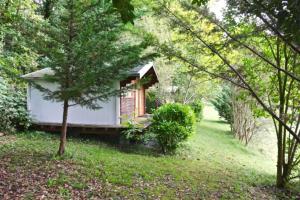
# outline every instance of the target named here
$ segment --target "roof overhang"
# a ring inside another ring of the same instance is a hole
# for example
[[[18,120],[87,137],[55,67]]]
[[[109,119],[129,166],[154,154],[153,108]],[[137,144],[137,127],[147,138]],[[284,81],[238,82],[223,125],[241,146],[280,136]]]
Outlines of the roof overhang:
[[[135,76],[140,78],[141,79],[146,75],[149,70],[152,70],[150,69],[155,67],[154,66],[153,62],[151,62],[145,65],[141,65],[134,68],[130,71],[130,76]]]
[[[37,79],[43,78],[43,77],[47,75],[51,76],[54,75],[54,71],[50,68],[43,68],[45,69],[38,70],[34,72],[26,74],[22,76],[21,77],[28,80]]]
[[[122,81],[122,83],[129,83],[133,80],[139,79],[140,80],[147,77],[147,78],[151,79],[144,85],[147,87],[149,87],[156,83],[159,83],[158,78],[153,62],[149,62],[148,64],[144,65],[140,65],[136,67],[129,71],[127,79]],[[28,80],[41,79],[46,76],[52,76],[55,74],[53,70],[50,68],[43,68],[45,69],[38,70],[34,72],[27,74],[26,74],[21,77]]]
[[[128,78],[122,81],[121,82],[121,86],[126,86],[126,84],[130,84],[134,82],[134,81],[141,80],[145,79],[145,81],[143,84],[143,85],[146,89],[159,82],[156,70],[155,69],[153,62],[151,62],[145,65],[141,65],[134,68],[130,71]]]

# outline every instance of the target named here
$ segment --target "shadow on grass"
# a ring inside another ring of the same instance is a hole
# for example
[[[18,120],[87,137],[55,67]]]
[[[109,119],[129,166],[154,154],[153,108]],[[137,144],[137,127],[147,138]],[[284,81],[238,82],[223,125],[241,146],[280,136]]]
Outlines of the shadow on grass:
[[[16,169],[17,168],[30,169],[30,170],[34,168],[39,167],[45,166],[47,162],[54,160],[54,154],[50,152],[39,150],[41,151],[37,151],[29,147],[25,149],[21,148],[18,148],[14,147],[13,149],[9,148],[8,147],[7,151],[1,152],[0,156],[1,160],[5,162],[4,164],[10,168],[12,170]]]
[[[204,119],[203,121],[211,123],[222,124],[228,124],[226,121],[222,120],[214,120]]]
[[[81,134],[83,135],[75,136],[70,137],[76,141],[78,141],[95,144],[100,146],[104,145],[109,148],[125,153],[129,154],[144,155],[157,157],[161,155],[159,151],[157,146],[154,144],[133,143],[127,140],[120,135],[111,136],[99,135],[93,135]]]
[[[225,132],[225,135],[232,135],[232,133],[229,127],[229,126],[229,124],[223,121],[215,120],[204,120],[202,121],[207,123],[206,124],[202,123],[198,126],[198,132],[200,132],[203,128],[207,129],[207,134],[209,133],[220,134],[224,134]],[[224,128],[224,125],[228,127]]]
[[[261,194],[272,197],[275,199],[281,199],[286,200],[295,199],[300,199],[300,195],[299,192],[300,190],[298,190],[294,188],[290,188],[284,189],[278,188],[274,185],[257,185],[259,186],[255,186],[254,189],[255,193]]]
[[[234,136],[229,127],[224,127],[224,125],[229,126],[226,122],[217,120],[202,120],[206,123],[202,123],[198,126],[197,131],[200,136],[197,137],[201,137],[203,135],[209,135],[209,137],[215,141],[213,142],[219,144],[217,145],[222,145],[226,148],[235,149],[245,154],[254,156],[257,154],[256,153],[247,148],[247,147],[236,138]]]
[[[126,140],[120,135],[108,135],[102,134],[104,135],[84,134],[77,135],[67,135],[67,142],[83,143],[89,145],[95,145],[101,147],[109,148],[112,150],[117,150],[117,151],[129,154],[144,155],[156,157],[161,156],[159,149],[156,145],[152,144],[147,144],[131,143]],[[55,133],[43,132],[35,131],[37,132],[25,132],[18,135],[20,135],[31,140],[57,140],[57,146],[59,143],[59,133]],[[57,152],[53,152],[54,155]]]
[[[158,147],[153,145],[137,144],[120,144],[117,146],[117,150],[118,150],[121,152],[129,154],[143,155],[147,156],[158,157],[162,156],[161,152],[160,152]]]
[[[241,191],[241,187],[243,192],[249,193],[248,189],[252,190],[253,189],[248,187],[254,187],[254,195],[258,195],[265,194],[276,197],[280,199],[292,199],[295,193],[294,192],[278,191],[274,191],[272,184],[274,184],[275,179],[273,175],[262,173],[246,167],[242,169],[233,164],[228,177],[224,177],[221,171],[219,171],[218,167],[214,168],[210,166],[212,168],[199,169],[197,165],[191,165],[191,167],[195,167],[195,170],[190,173],[197,173],[201,174],[205,170],[205,176],[208,172],[211,175],[210,184],[215,184],[216,188],[215,189],[225,193],[235,194],[238,195]],[[56,148],[48,148],[47,142],[41,142],[41,145],[37,144],[33,140],[27,141],[22,142],[15,145],[7,146],[4,151],[0,153],[0,160],[3,160],[2,158],[10,158],[10,160],[4,160],[3,163],[8,163],[12,170],[16,166],[29,171],[25,171],[26,175],[35,167],[39,173],[38,169],[45,169],[46,174],[51,170],[58,167],[65,169],[64,167],[67,166],[68,171],[74,171],[76,165],[73,163],[68,163],[68,157],[66,158],[66,162],[50,162],[56,160],[53,153]],[[149,155],[142,146],[141,150],[139,146],[130,144],[129,148],[125,146],[117,148],[114,144],[109,147],[127,153],[131,153],[143,155]],[[155,171],[155,174],[151,174],[151,176],[161,173],[165,173],[163,169],[173,165],[168,165],[164,162],[155,162],[154,165],[160,165],[161,171]],[[179,168],[174,173],[180,174],[180,170],[186,170],[185,165],[190,161],[182,161],[179,165],[175,165]],[[43,138],[49,138],[58,139],[58,137],[51,135],[45,135],[43,134],[39,136],[27,136],[35,138],[40,137],[39,140]],[[96,140],[95,141],[79,139],[74,138],[75,142],[78,140],[83,141],[93,144],[103,145],[103,143]],[[100,162],[95,162],[97,164],[93,164],[89,167],[94,170]],[[119,168],[126,170],[129,166],[123,165]],[[200,181],[197,176],[194,181],[199,181],[194,183],[199,185]],[[253,196],[258,200],[262,196]],[[144,163],[137,162],[134,164],[142,164]],[[29,175],[25,178],[32,179]],[[16,169],[14,173],[19,173]],[[56,170],[53,176],[57,174]],[[24,145],[25,143],[29,143],[26,146]],[[182,174],[183,180],[185,178]],[[51,165],[48,169],[47,166]],[[97,151],[96,147],[94,151]],[[69,175],[73,177],[73,174]],[[149,172],[149,174],[154,172]]]

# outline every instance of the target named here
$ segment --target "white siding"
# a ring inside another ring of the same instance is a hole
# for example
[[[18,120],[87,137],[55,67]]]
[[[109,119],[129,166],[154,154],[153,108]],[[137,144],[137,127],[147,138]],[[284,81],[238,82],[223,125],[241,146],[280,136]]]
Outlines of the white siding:
[[[116,124],[119,125],[121,124],[121,106],[120,108],[121,104],[120,97],[115,97],[116,102],[115,105],[116,105],[115,108],[116,113],[115,116]],[[120,87],[120,83],[117,84],[118,90]]]
[[[99,105],[103,108],[96,110],[90,110],[86,108],[79,106],[74,106],[69,108],[68,123],[76,124],[93,125],[120,125],[120,102],[119,97],[111,97],[109,101],[105,102],[99,102]],[[55,102],[43,99],[43,94],[37,89],[29,85],[28,94],[28,108],[32,118],[34,122],[47,123],[61,123],[62,119],[63,104],[60,102]],[[55,90],[57,87],[57,85],[40,80],[36,83],[51,90]],[[119,87],[119,83],[116,83],[116,89],[120,88]]]

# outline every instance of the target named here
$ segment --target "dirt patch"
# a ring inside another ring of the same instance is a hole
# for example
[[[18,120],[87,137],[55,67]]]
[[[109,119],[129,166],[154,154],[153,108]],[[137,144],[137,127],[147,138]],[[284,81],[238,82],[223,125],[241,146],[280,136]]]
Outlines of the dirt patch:
[[[102,183],[99,181],[86,178],[86,174],[81,174],[83,167],[71,160],[58,160],[52,159],[50,155],[39,154],[36,152],[23,152],[17,155],[12,152],[5,155],[0,158],[0,199],[6,200],[15,199],[15,200],[22,199],[75,199],[102,198],[104,193]]]
[[[11,143],[15,141],[16,141],[16,137],[15,136],[7,135],[2,135],[2,137],[0,132],[0,146],[6,144]]]
[[[295,193],[291,191],[282,189],[279,189],[274,186],[259,186],[255,187],[252,187],[248,189],[249,192],[251,196],[251,199],[271,199],[269,200],[278,199],[300,199],[300,194]]]

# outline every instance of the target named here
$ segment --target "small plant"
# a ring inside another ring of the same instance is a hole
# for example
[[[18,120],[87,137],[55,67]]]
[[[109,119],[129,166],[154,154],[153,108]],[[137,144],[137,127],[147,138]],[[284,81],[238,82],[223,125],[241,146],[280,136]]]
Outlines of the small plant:
[[[59,192],[60,196],[64,197],[66,199],[70,199],[71,195],[71,194],[70,190],[61,186],[60,188],[59,186]]]
[[[150,130],[155,136],[164,154],[165,153],[173,153],[181,143],[187,139],[194,131],[195,117],[193,110],[189,106],[176,103],[174,104],[166,104],[161,107],[155,111],[153,116],[152,123]]]
[[[74,189],[81,190],[88,188],[88,186],[84,183],[78,182],[75,182],[71,183],[71,184]]]
[[[127,128],[122,132],[126,139],[133,143],[138,142],[143,142],[143,125],[136,122],[135,120],[131,119],[124,123],[124,126]]]

